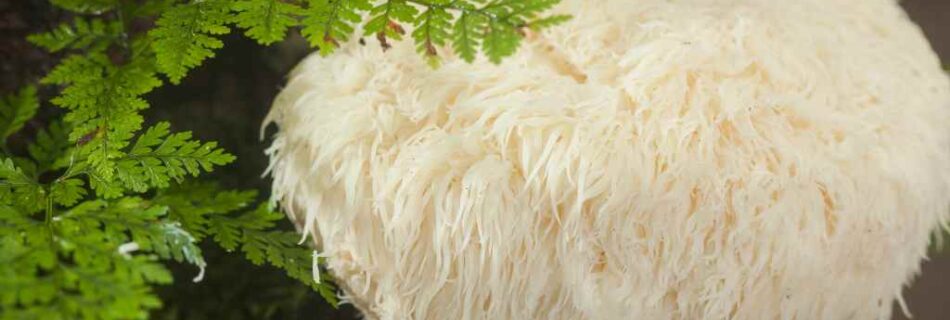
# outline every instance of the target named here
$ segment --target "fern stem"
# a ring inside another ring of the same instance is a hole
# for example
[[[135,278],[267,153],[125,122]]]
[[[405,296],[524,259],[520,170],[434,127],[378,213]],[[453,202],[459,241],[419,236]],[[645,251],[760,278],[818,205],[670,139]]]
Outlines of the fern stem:
[[[45,211],[45,223],[49,226],[51,225],[53,216],[53,206],[52,187],[50,187],[47,191],[48,195],[47,197],[47,201]]]

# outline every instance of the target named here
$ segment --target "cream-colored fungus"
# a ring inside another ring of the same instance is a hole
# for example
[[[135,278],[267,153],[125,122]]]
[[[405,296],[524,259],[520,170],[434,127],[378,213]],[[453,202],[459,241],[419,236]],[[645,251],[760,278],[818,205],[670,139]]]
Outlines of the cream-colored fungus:
[[[271,152],[275,197],[299,226],[313,238],[347,297],[371,319],[887,319],[903,287],[918,271],[932,233],[945,223],[950,211],[950,82],[920,31],[893,0],[567,0],[556,10],[574,15],[572,21],[527,39],[518,53],[497,66],[483,60],[470,65],[449,56],[437,70],[429,67],[406,40],[385,53],[376,45],[350,42],[329,57],[312,56],[298,65],[268,118],[280,128]]]

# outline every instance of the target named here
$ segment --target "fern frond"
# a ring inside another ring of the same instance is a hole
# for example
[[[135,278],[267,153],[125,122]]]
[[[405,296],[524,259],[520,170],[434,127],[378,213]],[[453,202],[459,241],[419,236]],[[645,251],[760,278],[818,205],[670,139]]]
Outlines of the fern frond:
[[[68,166],[69,160],[65,158],[71,145],[68,139],[69,128],[60,121],[53,121],[50,125],[45,128],[38,131],[34,141],[29,144],[27,148],[29,154],[37,166],[36,171],[37,174],[42,174],[51,169],[59,169]]]
[[[112,198],[121,196],[125,190],[144,192],[151,188],[165,188],[171,180],[180,181],[187,175],[194,176],[203,171],[210,171],[213,167],[231,162],[234,158],[217,147],[215,143],[202,143],[192,140],[189,132],[170,134],[167,123],[161,123],[144,132],[127,151],[135,132],[140,128],[142,120],[138,112],[148,106],[140,96],[156,87],[160,82],[149,67],[132,64],[116,67],[108,63],[104,55],[91,55],[87,57],[69,57],[46,78],[48,82],[68,85],[59,97],[52,99],[53,103],[71,111],[63,118],[73,126],[69,138],[78,145],[74,156],[81,160],[76,164],[75,171],[87,174],[90,178],[90,184],[100,196]],[[119,185],[111,183],[118,178]]]
[[[167,76],[172,83],[179,83],[189,70],[198,66],[206,59],[214,56],[214,50],[222,48],[224,43],[216,37],[227,33],[231,30],[226,24],[231,20],[230,13],[230,2],[221,0],[207,0],[177,5],[164,11],[161,16],[156,22],[156,27],[149,32],[149,36],[153,39],[153,48],[155,52],[158,70]]]
[[[122,149],[126,147],[143,121],[139,111],[149,106],[140,96],[161,84],[148,64],[129,64],[118,67],[114,66],[104,54],[91,54],[83,57],[73,56],[65,59],[62,64],[53,70],[44,81],[48,82],[68,85],[59,96],[50,101],[69,111],[63,119],[71,125],[70,141],[78,144],[77,154],[83,157],[97,176],[110,182],[116,171],[115,159],[124,156]],[[102,186],[98,182],[92,186]]]
[[[364,27],[364,34],[368,36],[375,35],[384,49],[388,49],[390,46],[387,39],[401,40],[405,30],[397,23],[413,23],[418,13],[417,9],[406,1],[402,0],[390,0],[371,8],[370,13],[371,17]]]
[[[250,192],[222,191],[213,184],[185,184],[160,193],[153,201],[169,208],[170,216],[180,220],[189,232],[199,238],[210,236],[228,252],[240,248],[251,262],[258,264],[266,263],[285,270],[290,277],[300,280],[322,295],[329,302],[336,304],[336,291],[329,279],[314,281],[312,269],[312,249],[298,244],[299,236],[294,232],[275,230],[277,221],[284,219],[283,215],[269,209],[266,204],[261,204],[255,209],[237,215],[233,213],[245,210],[257,193]]]
[[[572,17],[568,15],[554,15],[534,20],[527,23],[528,27],[536,31],[540,31],[563,23],[569,21]]]
[[[464,11],[456,21],[452,31],[452,40],[453,48],[460,57],[467,62],[472,62],[475,60],[480,42],[483,37],[482,30],[484,30],[487,20],[484,16]]]
[[[495,1],[485,6],[483,10],[487,13],[492,14],[500,20],[503,20],[512,25],[517,26],[525,24],[529,21],[536,18],[545,11],[549,10],[559,3],[560,0],[502,0]]]
[[[176,222],[166,219],[168,207],[152,205],[142,198],[132,197],[127,197],[108,202],[97,200],[83,203],[59,216],[59,222],[63,224],[65,228],[73,227],[94,230],[101,227],[107,237],[118,239],[120,244],[134,243],[134,250],[130,249],[125,254],[135,251],[152,252],[163,258],[190,263],[202,269],[206,266],[196,239]]]
[[[102,69],[101,65],[108,63],[106,56],[98,54],[88,56],[76,55],[71,55],[66,57],[39,82],[43,84],[60,85],[69,85],[75,83],[79,83],[95,81],[102,77]]]
[[[407,0],[388,0],[373,8],[371,12],[372,17],[366,27],[366,34],[376,33],[384,48],[388,47],[387,38],[398,39],[387,27],[396,30],[401,29],[396,20],[389,18],[389,9],[395,6],[406,6],[416,11],[405,10],[401,15],[411,12],[415,28],[413,35],[418,52],[429,59],[430,63],[437,64],[438,48],[449,42],[456,53],[466,62],[474,61],[479,50],[492,62],[496,64],[516,51],[525,35],[525,29],[539,31],[567,21],[568,15],[543,16],[544,13],[558,4],[561,0],[497,0],[493,1]],[[421,14],[417,8],[422,8]]]
[[[83,180],[72,178],[74,179],[65,179],[54,184],[50,189],[50,196],[56,204],[64,206],[71,206],[83,199],[87,192],[84,186],[85,184]]]
[[[415,22],[415,29],[412,35],[415,42],[417,51],[427,57],[432,58],[438,55],[436,47],[445,45],[449,36],[448,32],[451,28],[452,15],[442,7],[433,6],[428,8],[418,16]]]
[[[6,231],[11,228],[17,232],[0,232],[0,279],[0,306],[4,309],[3,318],[40,317],[44,319],[75,319],[80,318],[113,319],[145,318],[149,309],[160,307],[160,302],[151,290],[151,284],[163,284],[171,282],[171,274],[155,259],[164,253],[173,258],[177,254],[185,261],[192,257],[192,262],[200,266],[204,261],[191,253],[198,248],[177,230],[169,231],[162,219],[164,214],[163,207],[149,205],[147,201],[137,198],[125,198],[112,202],[94,200],[81,203],[46,222],[33,220],[9,207],[0,206],[0,230]]]
[[[27,86],[22,89],[16,94],[0,97],[0,136],[5,141],[7,137],[20,130],[24,124],[32,118],[39,107],[39,103],[36,96],[36,88],[33,86]]]
[[[502,20],[496,19],[489,19],[486,25],[482,42],[482,50],[492,63],[500,63],[502,59],[515,53],[521,43],[522,39],[518,29],[512,25]]]
[[[305,37],[312,46],[319,48],[320,55],[329,55],[343,42],[347,41],[354,31],[355,25],[362,21],[361,12],[367,11],[373,8],[370,0],[310,0],[302,24],[301,34]]]
[[[256,264],[261,264],[265,261],[274,266],[285,270],[288,276],[306,284],[319,293],[329,303],[335,307],[338,303],[332,281],[328,279],[315,279],[313,272],[313,259],[317,259],[314,255],[313,250],[298,245],[299,235],[293,232],[283,231],[263,231],[270,228],[274,221],[284,217],[280,214],[269,210],[266,205],[262,204],[255,210],[247,213],[240,217],[239,220],[256,222],[252,224],[246,224],[242,226],[243,236],[241,249],[250,261]]]
[[[237,12],[233,19],[235,24],[239,27],[245,29],[245,35],[255,40],[260,44],[267,45],[280,41],[284,39],[289,28],[297,24],[297,19],[294,15],[301,12],[302,8],[292,3],[285,2],[280,0],[239,0],[232,5],[232,9]]]
[[[169,207],[169,216],[173,219],[182,223],[183,227],[196,237],[199,241],[210,235],[224,248],[229,251],[235,249],[238,239],[238,230],[234,229],[227,219],[216,220],[213,226],[209,217],[216,215],[225,215],[242,209],[254,202],[258,192],[252,191],[221,190],[215,183],[204,183],[183,183],[162,191],[157,194],[153,201],[158,204]]]
[[[84,19],[79,17],[74,20],[72,24],[66,23],[48,32],[44,33],[29,35],[27,39],[32,43],[42,47],[51,52],[55,52],[66,49],[76,49],[78,50],[87,49],[91,51],[100,51],[106,49],[109,43],[117,39],[123,30],[121,24],[115,21],[105,21],[101,19]]]
[[[22,169],[15,165],[13,159],[0,159],[0,204],[20,209],[28,213],[38,212],[41,209],[46,198],[45,192],[40,184],[36,182],[33,178],[24,173]]]
[[[232,162],[235,158],[217,146],[215,142],[201,142],[192,140],[190,132],[169,133],[170,125],[166,122],[162,122],[146,130],[135,142],[126,155],[117,161],[118,169],[118,178],[128,189],[138,192],[143,192],[151,188],[163,188],[168,187],[171,180],[180,181],[187,176],[196,176],[203,171],[211,171],[216,166],[220,166]]]
[[[95,14],[110,10],[118,6],[118,0],[50,0],[51,3],[58,7],[68,10],[80,13],[88,13]]]

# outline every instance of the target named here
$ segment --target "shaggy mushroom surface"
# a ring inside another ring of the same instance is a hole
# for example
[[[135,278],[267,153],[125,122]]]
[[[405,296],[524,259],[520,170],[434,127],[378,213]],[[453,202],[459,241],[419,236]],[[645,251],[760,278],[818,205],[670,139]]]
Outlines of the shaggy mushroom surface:
[[[371,319],[886,319],[925,255],[933,232],[946,222],[950,211],[950,81],[923,35],[893,0],[565,0],[557,10],[574,16],[569,22],[527,39],[517,54],[497,66],[483,60],[469,65],[448,53],[440,68],[432,69],[405,40],[384,53],[376,43],[347,43],[330,57],[311,56],[296,67],[268,118],[280,128],[271,151],[274,195],[300,229],[312,238],[349,301]]]

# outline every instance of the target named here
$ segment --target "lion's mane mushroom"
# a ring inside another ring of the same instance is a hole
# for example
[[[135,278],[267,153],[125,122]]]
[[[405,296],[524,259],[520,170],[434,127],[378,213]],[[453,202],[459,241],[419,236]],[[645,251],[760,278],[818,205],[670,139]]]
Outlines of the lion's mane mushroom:
[[[271,150],[274,196],[317,245],[347,297],[371,319],[885,319],[926,253],[931,235],[947,219],[950,208],[950,82],[925,38],[893,0],[566,0],[557,10],[574,15],[570,22],[527,39],[518,53],[497,66],[485,61],[468,64],[448,56],[440,68],[432,69],[407,40],[384,52],[376,45],[345,44],[331,57],[309,57],[298,66],[274,105],[269,119],[280,127]]]

